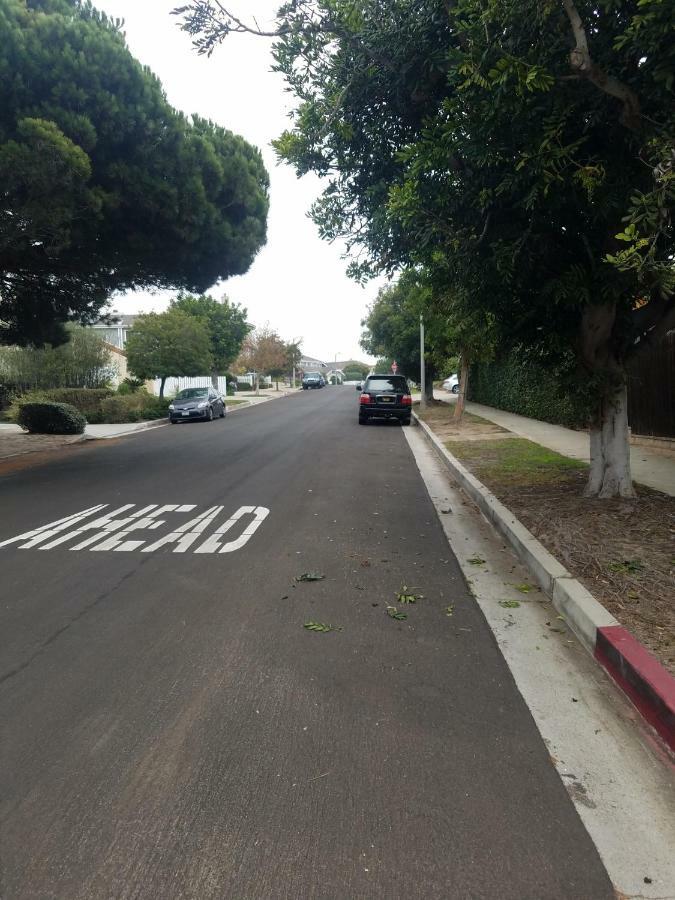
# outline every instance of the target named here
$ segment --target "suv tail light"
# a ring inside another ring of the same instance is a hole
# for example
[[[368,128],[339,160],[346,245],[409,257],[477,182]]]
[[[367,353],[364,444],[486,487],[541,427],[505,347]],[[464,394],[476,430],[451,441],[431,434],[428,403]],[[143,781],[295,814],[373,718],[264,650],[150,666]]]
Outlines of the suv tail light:
[[[411,395],[404,395],[402,398],[402,405],[405,406],[411,406],[412,404],[412,399]]]
[[[368,404],[371,402],[371,398],[369,394],[363,393],[360,396],[360,403],[361,405]]]

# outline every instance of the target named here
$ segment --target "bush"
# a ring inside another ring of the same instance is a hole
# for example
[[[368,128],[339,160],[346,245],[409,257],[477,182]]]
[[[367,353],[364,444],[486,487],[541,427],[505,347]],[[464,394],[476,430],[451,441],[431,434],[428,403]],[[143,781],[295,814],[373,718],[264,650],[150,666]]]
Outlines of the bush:
[[[119,385],[117,391],[118,395],[128,395],[133,394],[144,388],[144,380],[131,377],[126,377]]]
[[[589,397],[578,377],[573,359],[561,365],[548,365],[522,351],[515,351],[509,355],[492,363],[479,364],[472,367],[469,382],[469,400],[540,420],[573,428],[583,428],[587,424],[590,408]]]
[[[30,391],[15,398],[10,408],[9,417],[17,422],[20,407],[26,403],[53,403],[66,404],[74,407],[90,422],[96,422],[102,401],[113,394],[111,390],[103,388],[96,389],[80,388],[57,388],[48,390]]]
[[[89,424],[117,424],[162,418],[167,417],[169,400],[156,397],[140,389],[132,393],[116,394],[106,389],[55,389],[50,391],[32,392],[16,399],[13,403],[10,412],[10,418],[18,422],[19,409],[26,403],[62,403],[67,402],[83,415]]]
[[[96,423],[117,424],[159,419],[168,417],[169,400],[152,396],[143,391],[139,391],[133,394],[125,395],[117,395],[109,397],[102,402],[99,414]]]
[[[237,385],[237,390],[241,392],[242,391],[249,391],[253,390],[253,389],[252,385],[251,385],[246,382],[239,383],[239,381]]]
[[[30,433],[43,434],[82,434],[87,424],[85,417],[73,406],[65,403],[45,402],[29,402],[20,404],[17,417],[17,423]]]

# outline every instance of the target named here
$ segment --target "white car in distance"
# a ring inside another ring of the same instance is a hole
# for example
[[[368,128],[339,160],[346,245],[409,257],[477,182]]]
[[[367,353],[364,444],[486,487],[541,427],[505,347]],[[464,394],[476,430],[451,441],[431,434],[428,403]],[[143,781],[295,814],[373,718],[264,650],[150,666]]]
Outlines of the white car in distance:
[[[459,380],[457,374],[451,374],[443,383],[443,388],[447,391],[457,394],[459,391]]]

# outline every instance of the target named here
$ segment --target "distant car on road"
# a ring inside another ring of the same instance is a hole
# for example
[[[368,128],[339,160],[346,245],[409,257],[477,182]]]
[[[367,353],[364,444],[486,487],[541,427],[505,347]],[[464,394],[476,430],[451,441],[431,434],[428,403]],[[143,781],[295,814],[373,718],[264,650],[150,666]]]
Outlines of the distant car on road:
[[[317,372],[313,372],[304,374],[302,381],[302,386],[303,390],[314,389],[318,389],[324,387],[325,383],[325,380],[321,374]]]
[[[356,390],[361,391],[358,420],[360,424],[365,425],[372,418],[396,419],[403,425],[410,425],[411,417],[412,399],[407,381],[403,375],[370,375],[363,384],[357,384]]]
[[[169,417],[172,424],[184,421],[196,420],[204,420],[211,421],[217,416],[223,418],[226,414],[226,405],[222,397],[212,388],[198,388],[186,388],[179,392],[169,406]]]
[[[453,374],[448,377],[443,383],[443,388],[447,391],[457,394],[459,391],[459,380],[457,374]]]

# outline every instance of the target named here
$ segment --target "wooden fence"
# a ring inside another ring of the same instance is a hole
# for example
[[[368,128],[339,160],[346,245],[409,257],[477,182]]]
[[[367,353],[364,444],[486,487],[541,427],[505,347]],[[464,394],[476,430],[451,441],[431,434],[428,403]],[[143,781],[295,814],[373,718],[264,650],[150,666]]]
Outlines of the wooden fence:
[[[628,366],[628,407],[629,423],[633,434],[666,438],[675,438],[675,331],[671,331],[654,347],[645,351]]]

